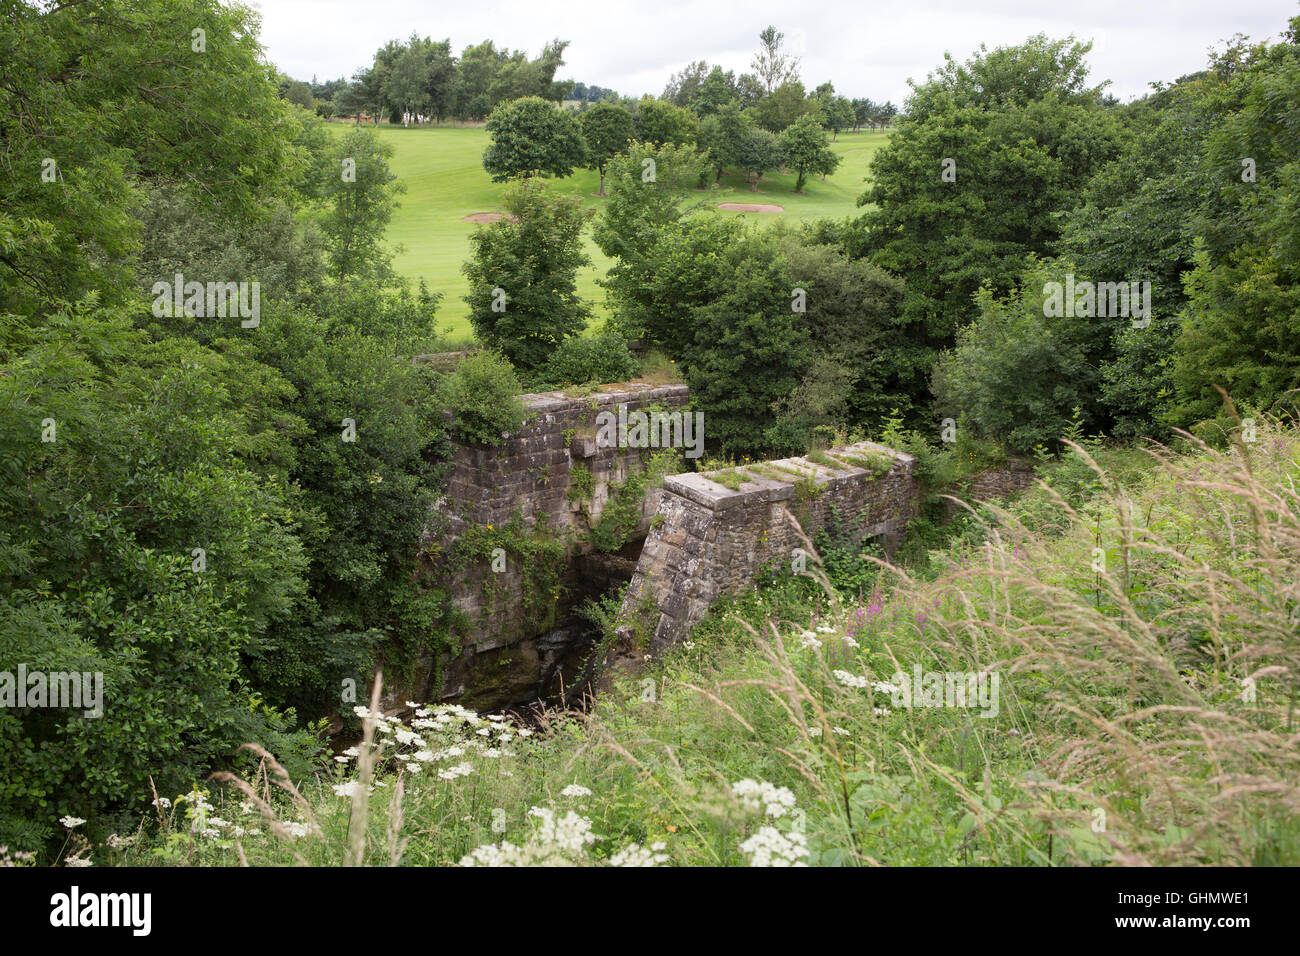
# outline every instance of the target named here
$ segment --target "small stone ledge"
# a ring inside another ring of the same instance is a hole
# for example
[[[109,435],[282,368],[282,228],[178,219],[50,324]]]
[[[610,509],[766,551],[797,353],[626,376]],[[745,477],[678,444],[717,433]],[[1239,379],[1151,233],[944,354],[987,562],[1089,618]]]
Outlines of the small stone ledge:
[[[665,479],[657,518],[649,533],[621,611],[621,618],[629,623],[643,616],[647,599],[654,604],[643,634],[630,627],[621,652],[632,658],[647,650],[657,655],[686,636],[720,595],[737,591],[752,582],[755,574],[773,561],[786,560],[804,542],[787,518],[794,514],[806,533],[812,535],[840,511],[851,524],[854,541],[867,536],[895,537],[915,512],[918,492],[914,472],[915,458],[872,442],[861,442],[825,453],[831,456],[883,456],[892,463],[888,469],[867,468],[844,461],[841,467],[826,466],[802,457],[755,463],[710,472],[679,474]],[[725,473],[738,478],[748,476],[732,489],[715,479]],[[637,649],[627,642],[635,638],[638,645],[647,637],[650,646]],[[807,494],[805,482],[813,484],[816,493]],[[799,473],[782,473],[779,465]]]
[[[689,387],[684,384],[674,384],[654,386],[632,382],[611,386],[602,386],[585,396],[570,396],[561,391],[557,391],[525,394],[520,397],[526,409],[539,415],[560,413],[566,411],[632,404],[645,405],[664,400],[678,400],[683,405],[689,397]]]
[[[895,460],[892,471],[876,475],[860,466],[845,461],[842,468],[832,468],[803,457],[798,457],[759,462],[706,472],[679,474],[665,479],[664,488],[714,511],[745,505],[786,500],[794,496],[796,483],[806,478],[823,487],[846,479],[858,483],[865,474],[880,479],[899,470],[911,471],[915,457],[873,442],[866,441],[826,451],[830,457],[866,453],[883,454]],[[755,466],[782,471],[784,467],[803,472],[802,478],[790,474],[788,478],[774,479],[751,470]],[[738,488],[732,489],[710,477],[727,473],[739,477],[745,475]]]

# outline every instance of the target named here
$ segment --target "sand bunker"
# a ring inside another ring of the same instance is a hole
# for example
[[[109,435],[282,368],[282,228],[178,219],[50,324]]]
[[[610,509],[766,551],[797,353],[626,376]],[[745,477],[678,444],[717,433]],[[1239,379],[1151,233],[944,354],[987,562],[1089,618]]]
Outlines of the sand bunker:
[[[742,212],[765,213],[781,213],[785,211],[782,206],[771,204],[733,203],[720,203],[717,208],[724,210]]]
[[[481,212],[468,215],[463,217],[462,221],[476,223],[489,223],[509,219],[513,219],[508,214],[496,212]]]

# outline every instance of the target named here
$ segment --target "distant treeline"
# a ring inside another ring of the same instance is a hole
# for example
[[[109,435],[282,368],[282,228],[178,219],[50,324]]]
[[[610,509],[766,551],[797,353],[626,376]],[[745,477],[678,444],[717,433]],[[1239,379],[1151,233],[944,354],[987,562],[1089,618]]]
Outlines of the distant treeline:
[[[307,82],[281,76],[280,95],[325,117],[351,117],[400,122],[406,112],[436,120],[477,121],[486,119],[497,105],[531,95],[554,102],[577,101],[581,110],[599,102],[616,102],[631,108],[638,100],[604,87],[554,78],[569,42],[553,39],[534,60],[521,50],[498,49],[490,39],[464,49],[458,57],[453,53],[450,39],[435,41],[413,33],[406,41],[392,40],[375,52],[372,63],[349,78]],[[759,125],[780,132],[802,113],[820,109],[829,130],[887,127],[899,111],[893,104],[837,95],[829,81],[807,93],[799,79],[798,60],[781,51],[782,34],[770,27],[759,37],[764,43],[749,72],[737,74],[699,59],[671,77],[660,98],[704,118],[730,103],[752,112]]]
[[[355,72],[351,78],[309,83],[282,78],[281,95],[325,116],[385,118],[398,123],[405,112],[424,115],[441,122],[449,119],[462,121],[483,120],[498,103],[533,95],[559,103],[576,87],[572,81],[555,82],[554,77],[568,43],[557,39],[547,44],[539,56],[531,60],[523,50],[498,49],[491,39],[464,49],[458,57],[453,53],[450,40],[434,41],[414,34],[406,41],[392,40],[375,52],[372,64]]]

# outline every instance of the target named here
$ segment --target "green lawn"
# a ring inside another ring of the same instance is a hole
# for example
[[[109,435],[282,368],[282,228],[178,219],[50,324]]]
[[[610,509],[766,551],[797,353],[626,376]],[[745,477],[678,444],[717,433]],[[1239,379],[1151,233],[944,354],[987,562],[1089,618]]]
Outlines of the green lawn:
[[[396,270],[414,282],[423,278],[431,290],[443,293],[438,325],[455,339],[472,336],[464,296],[469,289],[460,268],[470,254],[469,238],[478,226],[462,220],[469,213],[501,211],[504,185],[491,182],[480,161],[489,139],[483,127],[442,127],[415,129],[379,126],[377,135],[394,146],[393,169],[407,189],[390,225],[387,239],[400,249],[395,259]],[[721,186],[707,195],[709,203],[735,202],[770,203],[784,206],[784,214],[719,213],[723,215],[746,215],[763,222],[786,218],[800,221],[824,217],[841,217],[854,214],[857,196],[862,192],[870,159],[889,136],[888,132],[843,134],[831,146],[844,157],[840,169],[825,182],[813,177],[806,185],[804,195],[793,194],[794,175],[769,174],[754,193],[735,175],[724,176]],[[584,244],[594,264],[579,273],[579,294],[592,303],[600,324],[606,312],[604,292],[595,281],[609,269],[610,261],[596,248],[588,233]],[[598,175],[585,169],[568,178],[550,182],[557,191],[578,196],[597,209],[605,200],[594,195],[598,188]],[[331,124],[330,128],[341,133],[345,124]]]

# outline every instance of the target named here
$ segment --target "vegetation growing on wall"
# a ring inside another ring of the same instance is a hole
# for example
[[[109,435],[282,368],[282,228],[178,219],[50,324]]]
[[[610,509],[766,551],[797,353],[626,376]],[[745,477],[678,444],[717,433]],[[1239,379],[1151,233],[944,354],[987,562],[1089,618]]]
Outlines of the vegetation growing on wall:
[[[597,551],[612,552],[620,549],[639,525],[647,492],[661,483],[664,477],[680,469],[680,455],[674,450],[666,449],[652,454],[643,463],[640,469],[630,474],[623,482],[611,484],[608,499],[598,519],[587,535],[587,539]]]
[[[548,524],[545,514],[540,514],[531,526],[517,510],[505,526],[473,525],[459,535],[451,560],[453,567],[463,567],[468,560],[485,566],[484,586],[494,588],[497,573],[492,566],[498,548],[505,556],[505,570],[519,573],[522,583],[522,606],[528,627],[541,631],[553,625],[557,606],[561,596],[561,577],[564,566],[565,542]]]
[[[521,389],[518,377],[512,365],[503,357],[487,350],[480,350],[462,359],[453,371],[444,377],[439,387],[438,401],[453,413],[449,430],[454,437],[469,444],[495,445],[527,423],[528,416],[519,397]]]

